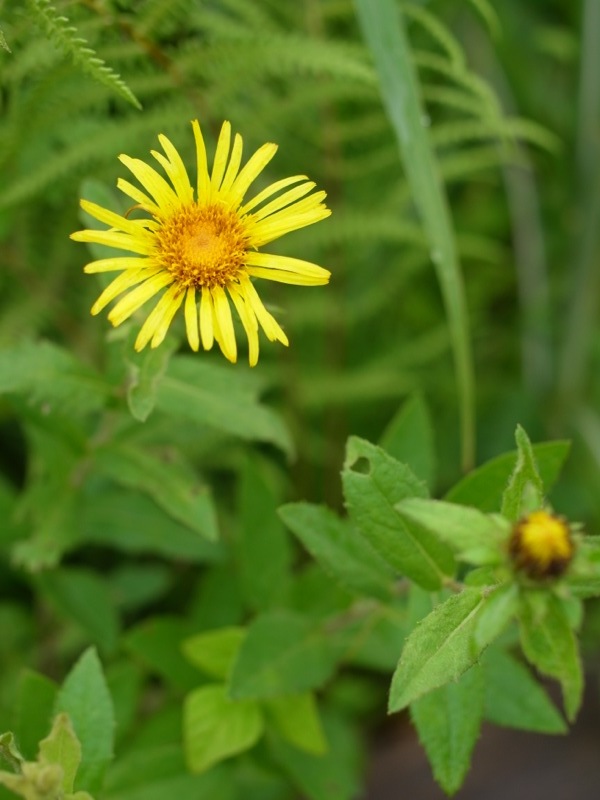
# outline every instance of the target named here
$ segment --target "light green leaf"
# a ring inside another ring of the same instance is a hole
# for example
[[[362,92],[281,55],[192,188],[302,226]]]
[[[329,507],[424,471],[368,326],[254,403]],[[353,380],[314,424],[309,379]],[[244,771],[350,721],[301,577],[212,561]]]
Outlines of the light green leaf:
[[[328,746],[322,726],[315,697],[310,691],[305,693],[280,696],[266,701],[266,709],[274,725],[281,736],[287,741],[301,750],[314,755],[321,755],[327,752]]]
[[[350,517],[374,550],[399,573],[407,576],[427,589],[434,590],[440,588],[445,577],[454,573],[454,561],[451,550],[443,543],[428,531],[413,525],[408,526],[395,509],[396,504],[408,497],[427,497],[427,489],[413,474],[407,466],[398,462],[378,447],[356,437],[350,437],[347,444],[346,456],[342,477],[345,501]]]
[[[210,540],[216,539],[218,535],[216,515],[209,489],[200,484],[192,469],[183,462],[161,460],[151,453],[129,445],[114,444],[96,450],[94,454],[94,463],[97,469],[121,485],[144,491],[162,508],[176,520],[187,526],[192,530]]]
[[[246,635],[246,629],[239,627],[226,627],[197,634],[184,640],[181,646],[183,654],[188,661],[211,677],[223,680],[227,680],[242,643]]]
[[[522,647],[527,660],[543,674],[558,680],[561,685],[567,718],[573,722],[581,703],[583,687],[582,668],[576,640],[562,601],[553,595],[546,596],[544,604],[532,602],[526,595],[522,603],[519,617]]]
[[[425,749],[436,780],[448,795],[455,793],[461,786],[470,766],[472,752],[479,735],[484,711],[484,683],[481,669],[476,665],[463,674],[457,682],[447,684],[433,691],[411,704],[411,717],[417,729],[420,741]]]
[[[227,695],[225,685],[209,685],[195,690],[186,697],[184,704],[184,748],[189,769],[195,773],[203,772],[221,760],[244,751],[253,746],[262,734],[264,725],[259,704],[251,700],[231,700]]]
[[[323,569],[343,586],[351,591],[387,601],[393,597],[393,572],[388,565],[371,547],[349,522],[338,517],[334,512],[323,506],[318,506],[307,503],[294,503],[283,506],[279,509],[279,514],[285,523],[300,540]]]
[[[26,760],[33,760],[36,756],[39,742],[50,728],[57,689],[57,685],[51,680],[43,675],[28,669],[23,669],[18,682],[15,706],[15,734]]]
[[[249,607],[256,611],[262,611],[283,603],[291,581],[292,555],[290,537],[276,514],[276,509],[281,501],[281,495],[266,471],[264,463],[255,457],[248,457],[245,461],[240,475],[238,500],[239,516],[240,521],[234,543],[236,562],[242,594]]]
[[[379,442],[380,447],[397,460],[408,465],[417,477],[425,482],[431,488],[435,479],[435,458],[433,431],[432,423],[428,409],[421,395],[415,394],[405,402],[386,428]]]
[[[497,564],[503,559],[502,547],[509,533],[508,525],[501,518],[489,516],[472,507],[456,505],[442,501],[417,498],[409,498],[398,503],[395,507],[402,518],[419,524],[438,537],[455,551],[460,559],[474,565]]]
[[[160,348],[147,349],[138,355],[133,350],[126,359],[129,373],[129,377],[127,389],[127,401],[130,412],[135,419],[141,422],[145,422],[155,408],[158,389],[176,347],[164,343]]]
[[[120,622],[109,587],[106,582],[91,570],[71,567],[53,570],[42,575],[38,580],[40,588],[61,614],[75,622],[89,639],[107,653],[112,653],[116,650],[120,628]]]
[[[486,601],[478,617],[477,624],[473,633],[475,648],[480,649],[488,645],[501,635],[513,617],[517,614],[519,607],[519,591],[517,585],[513,583],[506,583],[495,588],[487,594]]]
[[[292,612],[282,610],[269,612],[257,617],[250,626],[233,667],[230,682],[230,693],[232,698],[266,698],[284,694],[297,693],[321,686],[333,672],[335,661],[329,638],[308,619]]]
[[[255,440],[273,443],[290,456],[293,452],[293,446],[289,433],[282,420],[274,411],[258,402],[256,389],[240,370],[214,364],[206,360],[185,356],[176,356],[171,360],[167,374],[162,380],[157,395],[157,407],[165,412],[201,425],[207,425],[246,440]]]
[[[24,760],[23,757],[16,744],[14,735],[11,731],[0,734],[0,755],[15,771],[19,771]]]
[[[475,418],[473,394],[473,367],[463,282],[450,212],[429,132],[424,123],[425,109],[421,100],[418,79],[411,49],[405,33],[401,7],[393,0],[355,0],[358,18],[365,38],[373,56],[378,74],[383,104],[394,130],[407,178],[420,214],[431,250],[431,255],[444,299],[454,356],[460,405],[463,467],[472,466],[475,446]]]
[[[513,472],[503,495],[501,514],[514,523],[524,514],[541,507],[543,502],[544,494],[544,487],[537,466],[531,443],[522,426],[517,426],[515,435],[518,449],[516,462]]]
[[[495,724],[513,728],[551,734],[567,733],[566,723],[543,689],[527,668],[513,656],[497,647],[490,647],[484,655],[482,660],[485,678],[485,718]]]
[[[511,475],[518,452],[513,451],[492,459],[470,473],[449,490],[444,499],[450,502],[473,506],[485,512],[498,512],[501,506],[503,493]],[[570,441],[555,441],[532,445],[534,456],[547,493],[556,481],[570,450]]]
[[[389,701],[389,712],[399,711],[426,693],[456,679],[476,662],[483,648],[476,645],[473,635],[477,625],[478,617],[485,603],[485,598],[481,589],[466,588],[459,594],[452,596],[433,610],[413,631],[408,637],[392,680]]]
[[[100,788],[105,770],[113,756],[113,746],[115,722],[111,696],[108,690],[100,662],[94,648],[89,648],[80,658],[67,676],[56,698],[55,713],[64,712],[68,714],[82,749],[82,759],[77,775],[76,788],[89,790],[94,793]]]
[[[49,735],[39,743],[39,763],[44,764],[57,764],[63,769],[62,787],[64,792],[69,793],[73,790],[75,778],[81,759],[81,746],[67,713],[60,713],[55,718]]]

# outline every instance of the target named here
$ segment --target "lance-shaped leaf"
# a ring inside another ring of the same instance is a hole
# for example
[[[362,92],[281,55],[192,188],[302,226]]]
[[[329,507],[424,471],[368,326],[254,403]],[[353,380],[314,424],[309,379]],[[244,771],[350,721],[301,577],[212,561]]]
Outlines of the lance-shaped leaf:
[[[280,508],[279,513],[285,523],[300,540],[323,569],[344,587],[356,593],[375,597],[388,602],[393,596],[393,571],[389,566],[347,520],[342,519],[326,507],[303,503],[291,503]]]
[[[448,794],[452,794],[460,788],[470,766],[472,752],[479,735],[484,711],[484,687],[482,671],[477,665],[464,673],[457,682],[449,683],[433,691],[411,704],[411,716],[432,767],[435,778]]]
[[[266,701],[265,706],[271,721],[281,736],[287,741],[303,751],[315,755],[321,755],[327,752],[327,743],[319,715],[318,706],[313,693],[308,692],[293,694],[276,697]]]
[[[407,524],[395,509],[397,503],[409,497],[427,497],[427,489],[414,475],[407,466],[397,461],[376,446],[356,437],[351,437],[347,444],[346,459],[342,476],[345,501],[351,518],[374,550],[396,570],[427,589],[434,590],[440,588],[445,576],[454,574],[454,560],[450,548],[432,533],[413,523]]]
[[[68,715],[63,713],[56,715],[50,734],[39,743],[39,762],[47,764],[58,764],[62,769],[63,774],[62,783],[63,791],[67,793],[72,792],[76,775],[81,759],[81,745],[74,731]]]
[[[504,493],[502,503],[502,515],[515,523],[524,513],[534,510],[542,505],[544,490],[543,484],[537,466],[531,443],[525,431],[521,426],[517,426],[515,435],[517,446],[517,459],[514,469]]]
[[[486,565],[499,563],[503,556],[501,548],[508,535],[509,527],[502,518],[489,516],[474,508],[452,504],[442,501],[417,498],[409,498],[394,506],[405,521],[417,523],[436,535],[451,547],[457,554],[460,559],[476,565]]]
[[[433,610],[413,631],[408,638],[392,680],[389,701],[389,712],[399,711],[423,695],[457,678],[476,662],[486,643],[480,639],[476,644],[474,638],[479,616],[485,604],[485,593],[479,588],[467,588],[459,594],[452,596]]]
[[[522,648],[526,658],[542,673],[560,681],[567,716],[570,721],[574,719],[581,703],[583,686],[582,668],[575,635],[571,627],[563,602],[553,594],[544,597],[544,603],[533,602],[526,595],[522,603],[519,616]]]

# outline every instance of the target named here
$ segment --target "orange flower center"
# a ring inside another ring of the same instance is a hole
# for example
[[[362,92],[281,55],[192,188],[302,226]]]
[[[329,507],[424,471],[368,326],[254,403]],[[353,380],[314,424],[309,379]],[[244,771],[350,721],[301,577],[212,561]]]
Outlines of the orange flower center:
[[[249,241],[244,225],[237,214],[222,204],[199,205],[191,203],[180,208],[165,218],[156,234],[156,244],[155,258],[161,266],[173,274],[182,288],[192,287],[199,288],[206,287],[225,286],[237,277],[244,265]]]

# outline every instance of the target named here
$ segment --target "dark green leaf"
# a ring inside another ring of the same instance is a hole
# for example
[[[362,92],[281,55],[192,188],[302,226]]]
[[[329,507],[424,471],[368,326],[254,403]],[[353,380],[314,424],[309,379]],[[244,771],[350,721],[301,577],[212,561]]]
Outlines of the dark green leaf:
[[[496,724],[518,729],[552,734],[567,733],[566,723],[545,692],[526,667],[513,656],[496,647],[490,647],[483,657],[483,665],[485,677],[485,718]]]
[[[171,684],[178,689],[189,690],[199,683],[199,674],[184,658],[181,652],[181,642],[192,634],[192,626],[187,622],[175,617],[154,617],[143,622],[131,630],[124,639],[124,645],[129,652],[141,659],[151,672],[161,675]]]
[[[481,669],[477,666],[473,666],[454,683],[447,684],[433,691],[411,704],[411,717],[417,729],[421,743],[425,749],[437,781],[448,794],[453,794],[460,788],[469,769],[473,749],[479,736],[484,708],[484,685]]]
[[[477,627],[478,617],[486,601],[481,589],[468,588],[439,605],[412,631],[408,638],[392,680],[389,702],[389,712],[399,711],[423,695],[457,678],[476,662],[483,648],[475,645],[473,634]]]
[[[570,625],[568,616],[562,601],[552,594],[544,598],[544,603],[533,602],[534,598],[525,597],[521,605],[519,620],[523,651],[529,662],[545,675],[557,679],[561,684],[567,717],[571,721],[575,718],[582,699],[583,683],[582,668],[576,638]]]
[[[207,425],[246,440],[256,440],[272,443],[288,454],[293,453],[293,445],[287,429],[279,416],[269,408],[260,404],[250,383],[239,370],[214,364],[194,357],[176,356],[171,361],[167,375],[162,380],[157,393],[157,407],[165,412],[201,425]]]
[[[233,667],[230,682],[230,693],[232,698],[265,698],[285,694],[296,693],[321,686],[332,674],[335,664],[334,658],[328,637],[308,619],[288,611],[272,611],[256,618],[249,628]]]
[[[111,697],[106,684],[101,664],[94,648],[90,648],[81,657],[67,676],[56,698],[55,713],[66,712],[69,716],[82,749],[82,760],[76,777],[76,789],[88,790],[94,794],[100,788],[105,770],[113,756],[113,748],[115,721]]]
[[[130,731],[135,719],[141,697],[142,683],[142,676],[140,668],[132,661],[125,659],[111,664],[106,671],[107,684],[112,698],[115,715],[117,745]]]
[[[433,427],[428,409],[423,399],[419,394],[415,394],[405,402],[384,431],[379,442],[380,447],[398,461],[409,465],[414,474],[432,488],[435,478],[435,457],[433,431]]]
[[[187,763],[190,770],[195,773],[201,773],[220,761],[248,749],[253,746],[262,734],[264,725],[261,711],[257,702],[250,700],[232,700],[227,695],[226,687],[222,685],[208,685],[195,690],[186,697],[184,705],[184,745]]]
[[[129,378],[127,390],[127,400],[130,412],[135,419],[141,422],[145,422],[153,411],[156,404],[156,398],[160,382],[166,371],[175,347],[164,344],[160,348],[148,349],[138,355],[133,351],[128,355],[127,362],[129,370]]]
[[[530,440],[521,426],[517,426],[515,437],[517,444],[517,457],[515,466],[503,495],[501,514],[514,523],[524,514],[541,507],[544,496],[544,486],[538,470]]]
[[[430,590],[435,590],[441,586],[445,577],[454,573],[454,560],[450,549],[429,532],[413,525],[407,526],[396,510],[394,505],[408,497],[427,497],[427,489],[413,474],[407,466],[398,462],[379,448],[357,437],[351,437],[347,444],[346,458],[342,477],[345,501],[350,516],[374,550],[397,571]]]
[[[45,736],[50,728],[55,700],[58,687],[53,681],[41,674],[25,668],[21,674],[18,685],[15,707],[15,734],[25,758],[30,761],[34,760],[37,754],[39,741]]]
[[[474,506],[485,512],[496,512],[500,509],[504,490],[509,479],[517,457],[517,450],[492,459],[463,478],[446,494],[445,499],[450,502]],[[533,445],[533,453],[547,493],[556,481],[570,450],[570,441],[555,441]]]
[[[279,513],[285,523],[289,527],[324,570],[346,588],[357,593],[375,597],[388,602],[393,596],[393,572],[384,560],[372,549],[368,543],[352,526],[347,520],[340,519],[334,512],[323,506],[318,506],[306,503],[295,503],[280,507]]]

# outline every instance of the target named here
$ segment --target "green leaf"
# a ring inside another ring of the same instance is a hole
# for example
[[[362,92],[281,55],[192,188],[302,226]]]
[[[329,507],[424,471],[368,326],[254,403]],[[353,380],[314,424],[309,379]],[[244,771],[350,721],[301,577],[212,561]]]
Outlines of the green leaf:
[[[129,377],[127,389],[127,401],[130,412],[135,419],[141,422],[145,422],[155,408],[159,385],[167,369],[175,347],[165,346],[164,342],[161,347],[153,349],[147,349],[140,354],[129,354],[126,360],[129,373]]]
[[[111,663],[106,672],[106,680],[112,699],[115,716],[115,731],[117,750],[119,744],[129,733],[134,723],[141,697],[142,685],[142,676],[140,668],[131,660],[123,660]]]
[[[558,680],[561,685],[567,718],[573,722],[581,703],[583,687],[582,668],[576,640],[562,601],[552,595],[544,596],[544,604],[537,603],[526,595],[522,603],[519,617],[522,649],[528,661],[543,674]]]
[[[67,713],[60,713],[55,718],[49,735],[39,743],[39,763],[57,764],[63,769],[62,787],[64,792],[72,792],[76,775],[81,761],[81,746]]]
[[[177,356],[171,360],[167,374],[161,382],[157,396],[157,406],[166,413],[202,425],[207,425],[246,440],[255,440],[272,443],[289,455],[293,454],[293,445],[288,431],[280,417],[270,409],[258,403],[256,389],[238,368],[232,369],[193,357]]]
[[[421,395],[415,394],[406,401],[388,425],[383,433],[378,445],[398,461],[409,465],[416,476],[431,487],[435,479],[435,464],[436,460],[434,448],[433,427],[428,409]]]
[[[118,606],[128,611],[137,610],[146,605],[161,598],[171,587],[173,580],[173,576],[167,564],[156,563],[140,564],[125,562],[115,567],[109,578],[111,587]]]
[[[303,751],[279,737],[270,736],[269,745],[273,757],[292,781],[302,796],[310,800],[353,800],[360,795],[362,774],[360,767],[363,757],[358,739],[345,717],[329,714],[323,716],[324,733],[329,746],[325,754],[318,756]]]
[[[6,761],[16,771],[20,771],[22,765],[25,760],[16,745],[14,734],[9,731],[0,735],[0,757]]]
[[[239,627],[226,627],[191,636],[182,642],[182,653],[188,661],[211,677],[223,680],[227,680],[242,643],[246,635],[246,629]]]
[[[156,554],[172,559],[182,559],[194,563],[211,562],[221,557],[222,550],[218,545],[198,536],[187,527],[177,522],[163,512],[154,501],[138,492],[110,487],[103,491],[88,495],[79,518],[79,529],[82,540],[133,554]]]
[[[362,31],[374,59],[378,75],[383,104],[394,130],[409,185],[422,220],[444,300],[453,350],[459,396],[463,466],[468,468],[473,463],[475,444],[475,418],[473,392],[473,367],[463,281],[449,207],[440,176],[440,171],[428,129],[422,124],[426,114],[421,100],[418,78],[412,52],[404,30],[403,13],[395,0],[380,0],[376,3],[366,0],[354,0]]]
[[[482,672],[478,666],[474,666],[461,676],[457,682],[447,684],[433,691],[411,704],[411,717],[418,732],[420,741],[426,752],[436,780],[447,794],[453,794],[460,788],[469,769],[473,749],[479,736],[484,711],[484,686]]]
[[[279,514],[285,523],[300,540],[313,557],[328,574],[349,590],[364,595],[375,597],[385,602],[393,598],[393,573],[385,561],[372,549],[368,543],[353,527],[347,520],[340,519],[334,512],[325,507],[304,503],[295,503],[282,506],[279,510]]]
[[[531,443],[522,426],[517,426],[515,435],[518,449],[516,463],[503,496],[501,514],[514,523],[524,514],[541,507],[544,495],[544,487],[536,463]]]
[[[511,620],[518,613],[519,605],[519,591],[517,585],[513,583],[507,583],[496,587],[487,594],[486,602],[481,611],[473,634],[474,642],[477,649],[485,647],[501,635]]]
[[[15,735],[26,759],[30,761],[36,757],[38,744],[50,727],[55,700],[58,687],[53,681],[41,674],[25,668],[21,674],[19,679],[15,704]]]
[[[29,539],[16,541],[12,553],[14,563],[33,573],[53,568],[57,565],[64,554],[75,546],[79,539],[78,514],[80,506],[79,497],[70,484],[66,483],[59,487],[48,485],[39,487],[41,491],[34,491],[27,495],[27,502],[39,501],[34,513],[34,527],[33,534]],[[49,490],[55,488],[51,496]]]
[[[327,752],[328,746],[322,726],[315,697],[310,691],[299,694],[295,694],[276,697],[266,701],[266,709],[277,731],[285,740],[301,750],[314,755],[321,755]]]
[[[526,667],[513,656],[497,647],[490,647],[482,659],[485,678],[485,718],[495,724],[523,730],[552,734],[567,733],[566,723],[545,692]]]
[[[225,686],[219,685],[210,685],[199,688],[187,695],[184,704],[184,748],[189,769],[195,773],[201,773],[220,761],[250,748],[256,743],[262,734],[264,726],[262,714],[257,702],[250,700],[233,700],[228,697]]]
[[[483,648],[476,646],[473,636],[485,599],[482,589],[466,588],[459,594],[452,596],[433,610],[413,631],[408,637],[392,680],[389,701],[389,712],[399,711],[426,693],[456,679],[476,662]]]
[[[146,493],[164,510],[176,520],[207,539],[213,540],[218,537],[216,514],[209,489],[200,485],[198,480],[191,468],[181,461],[177,462],[159,459],[151,453],[129,445],[115,444],[95,450],[94,463],[99,471],[123,486],[141,490]]]
[[[426,497],[427,489],[413,474],[407,466],[398,462],[378,447],[356,437],[350,437],[347,444],[346,457],[342,477],[345,501],[350,517],[374,550],[399,573],[407,576],[427,589],[434,590],[441,586],[445,576],[454,574],[454,560],[450,549],[429,532],[413,525],[407,526],[395,509],[395,504],[408,497]]]
[[[519,451],[513,451],[492,459],[463,478],[446,494],[445,501],[474,506],[485,512],[494,512],[500,509],[504,490],[513,469]],[[570,450],[570,441],[555,441],[532,445],[533,454],[547,493],[556,481]]]
[[[88,790],[94,794],[101,786],[104,772],[112,758],[115,722],[112,701],[95,648],[89,648],[80,658],[67,676],[56,698],[55,713],[66,712],[70,718],[82,749],[82,759],[77,775],[76,788]]]
[[[394,506],[402,518],[419,524],[435,535],[452,548],[460,559],[474,565],[497,564],[504,558],[502,548],[509,533],[508,526],[501,518],[489,516],[472,507],[456,505],[442,501],[417,498],[409,498]]]
[[[274,512],[281,501],[280,494],[272,485],[262,463],[256,458],[247,457],[240,475],[238,502],[240,523],[234,543],[236,562],[242,594],[249,607],[256,611],[262,611],[282,603],[288,590],[291,579],[292,553],[289,535]]]
[[[124,640],[125,649],[143,661],[152,672],[160,675],[177,689],[189,690],[198,684],[198,672],[184,658],[181,652],[181,642],[191,635],[192,629],[191,624],[176,617],[163,616],[146,620],[128,632]]]
[[[75,622],[89,639],[109,655],[116,650],[120,629],[120,622],[108,584],[91,570],[71,567],[44,573],[38,580],[40,588],[61,614]]]
[[[321,686],[332,674],[335,662],[329,638],[308,619],[292,612],[284,611],[272,611],[257,617],[250,626],[233,667],[230,682],[230,694],[233,699],[271,697],[283,694],[297,693]]]

